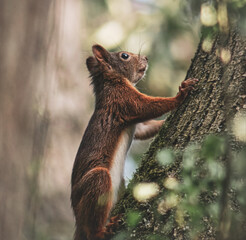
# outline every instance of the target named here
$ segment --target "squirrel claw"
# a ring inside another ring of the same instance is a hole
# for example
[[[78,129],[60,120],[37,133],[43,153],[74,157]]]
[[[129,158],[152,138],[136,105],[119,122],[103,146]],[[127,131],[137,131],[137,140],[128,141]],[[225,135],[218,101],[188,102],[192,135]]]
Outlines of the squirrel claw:
[[[191,90],[194,90],[194,86],[198,81],[198,79],[192,78],[185,80],[181,83],[181,86],[179,86],[179,91],[178,95],[177,95],[180,101],[183,101]]]
[[[109,232],[107,228],[105,228],[105,229],[97,233],[97,234],[90,237],[87,239],[94,240],[106,240],[110,238],[113,234],[114,233]]]
[[[113,235],[115,230],[119,225],[119,224],[122,220],[121,221],[122,215],[117,215],[115,216],[110,218],[110,220],[106,227],[106,231],[112,235]]]
[[[189,86],[192,86],[198,82],[198,79],[192,78],[185,80],[181,83],[181,88],[185,88]]]
[[[114,222],[112,223],[117,222],[121,221],[121,219],[123,216],[123,214],[118,214],[120,215],[117,215],[113,217],[110,218],[110,222]]]

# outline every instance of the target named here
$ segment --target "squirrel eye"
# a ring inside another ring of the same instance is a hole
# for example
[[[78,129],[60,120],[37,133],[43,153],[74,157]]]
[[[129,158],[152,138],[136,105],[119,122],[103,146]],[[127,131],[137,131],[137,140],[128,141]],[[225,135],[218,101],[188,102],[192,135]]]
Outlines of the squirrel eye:
[[[129,55],[126,53],[122,53],[121,56],[121,58],[125,60],[129,58]]]

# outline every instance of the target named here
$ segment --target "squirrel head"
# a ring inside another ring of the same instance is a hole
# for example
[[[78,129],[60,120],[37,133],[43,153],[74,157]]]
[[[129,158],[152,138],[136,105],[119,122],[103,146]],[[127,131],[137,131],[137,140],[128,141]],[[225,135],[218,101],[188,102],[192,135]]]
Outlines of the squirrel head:
[[[92,78],[97,77],[101,75],[105,80],[109,76],[117,78],[117,76],[123,77],[128,79],[134,85],[140,80],[144,77],[146,71],[148,66],[148,61],[147,57],[139,55],[124,51],[116,52],[108,52],[106,49],[99,45],[93,45],[92,50],[94,57],[91,56],[87,58],[86,64]]]

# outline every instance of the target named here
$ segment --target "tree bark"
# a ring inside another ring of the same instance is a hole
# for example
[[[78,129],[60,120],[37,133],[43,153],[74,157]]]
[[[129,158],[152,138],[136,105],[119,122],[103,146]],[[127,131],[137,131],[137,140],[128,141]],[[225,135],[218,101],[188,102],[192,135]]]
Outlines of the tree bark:
[[[231,135],[231,131],[229,124],[237,112],[245,109],[246,95],[246,40],[236,31],[231,31],[228,35],[216,34],[213,38],[213,44],[211,49],[208,53],[203,50],[204,37],[202,37],[195,56],[187,73],[186,78],[196,78],[200,80],[195,88],[180,107],[169,115],[158,135],[151,144],[148,151],[143,157],[141,165],[137,170],[124,196],[117,205],[113,214],[125,213],[131,210],[138,210],[143,214],[141,223],[133,230],[131,228],[129,239],[148,239],[149,234],[164,236],[160,239],[188,239],[185,233],[187,230],[181,228],[170,220],[173,219],[172,212],[162,217],[155,214],[157,206],[155,201],[158,197],[146,203],[140,203],[135,200],[132,194],[132,188],[136,183],[143,182],[155,182],[159,184],[161,191],[166,191],[163,188],[163,180],[168,176],[173,176],[180,179],[180,174],[182,167],[182,160],[176,162],[167,167],[161,167],[156,160],[156,156],[159,151],[164,148],[169,148],[183,150],[192,142],[201,142],[207,134],[221,134],[226,133]],[[203,234],[201,239],[216,239],[215,234],[215,229],[211,226],[210,230]],[[172,224],[172,231],[167,235],[163,234],[160,226]],[[234,150],[238,147],[239,143],[235,141],[231,146]],[[127,229],[126,224],[122,224],[120,229],[123,231]],[[226,59],[224,53],[228,53]]]

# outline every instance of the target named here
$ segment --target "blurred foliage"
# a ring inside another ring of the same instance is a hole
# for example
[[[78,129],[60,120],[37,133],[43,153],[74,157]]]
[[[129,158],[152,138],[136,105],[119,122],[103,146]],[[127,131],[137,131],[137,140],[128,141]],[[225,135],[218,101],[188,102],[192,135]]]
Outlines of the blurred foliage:
[[[166,149],[162,151],[158,154],[157,158],[159,162],[160,163],[162,164],[160,165],[166,166],[164,165],[171,164],[173,162],[174,158],[174,154],[172,150],[170,149]]]
[[[157,206],[157,211],[155,211],[155,218],[167,215],[171,210],[174,214],[168,216],[174,217],[172,225],[169,220],[163,227],[163,231],[167,237],[174,225],[176,225],[186,230],[190,239],[198,239],[201,234],[206,231],[206,224],[201,223],[212,222],[216,227],[218,232],[222,231],[231,236],[237,231],[244,236],[240,227],[245,220],[246,200],[246,192],[244,191],[246,186],[246,166],[245,162],[246,156],[246,148],[243,143],[241,150],[236,152],[230,150],[230,146],[226,137],[220,136],[208,135],[201,144],[195,143],[190,145],[184,150],[179,152],[168,149],[164,149],[159,152],[156,157],[161,166],[165,167],[174,164],[182,156],[181,178],[178,179],[174,176],[169,176],[163,180],[163,185],[158,196],[155,200],[156,204],[152,202],[152,206]],[[144,224],[144,218],[140,219],[140,213],[134,211],[127,213],[127,222],[130,228],[134,227],[141,219],[140,224]],[[227,219],[222,218],[222,212],[226,211]],[[229,222],[226,228],[222,228],[225,220]],[[153,236],[149,239],[159,239],[158,236]],[[152,196],[147,196],[146,201],[148,202]]]
[[[127,222],[129,227],[134,227],[140,222],[141,218],[141,213],[136,211],[130,211],[129,213],[128,211],[127,218]]]
[[[178,0],[126,0],[122,1],[118,0],[109,0],[95,1],[85,1],[85,10],[88,35],[87,48],[89,49],[93,43],[97,42],[112,51],[128,50],[136,53],[140,52],[149,56],[150,62],[150,68],[146,80],[139,83],[139,88],[143,91],[149,94],[167,96],[175,94],[179,83],[184,79],[188,67],[196,49],[197,44],[199,40],[201,27],[206,35],[210,36],[216,30],[228,31],[230,24],[234,24],[236,20],[244,32],[245,30],[246,4],[245,0],[223,0],[218,1],[212,0],[208,1],[204,0],[188,0],[184,1]]]

